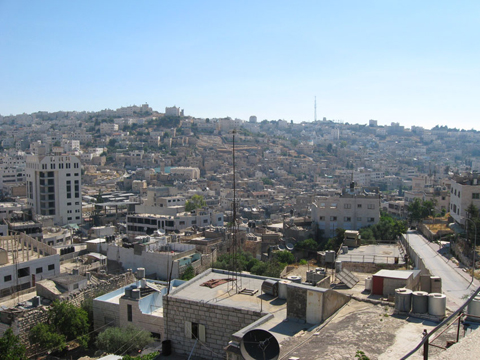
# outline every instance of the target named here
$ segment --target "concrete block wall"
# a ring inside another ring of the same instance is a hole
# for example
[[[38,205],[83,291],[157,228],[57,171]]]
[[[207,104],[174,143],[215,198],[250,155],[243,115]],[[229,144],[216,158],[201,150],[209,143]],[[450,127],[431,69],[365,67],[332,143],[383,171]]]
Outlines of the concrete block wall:
[[[228,345],[231,335],[265,315],[258,311],[241,309],[220,305],[216,303],[206,303],[170,297],[164,297],[164,310],[166,339],[171,340],[173,351],[178,354],[189,354],[195,344],[195,340],[185,336],[185,322],[187,321],[205,325],[205,343],[197,343],[193,355],[194,358],[208,359],[224,359],[226,355],[224,349]]]

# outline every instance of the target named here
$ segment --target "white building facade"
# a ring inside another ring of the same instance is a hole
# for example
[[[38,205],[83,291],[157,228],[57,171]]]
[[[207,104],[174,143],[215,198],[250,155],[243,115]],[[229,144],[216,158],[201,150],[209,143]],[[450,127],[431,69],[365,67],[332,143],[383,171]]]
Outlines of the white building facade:
[[[43,156],[33,155],[27,157],[26,171],[27,189],[27,196],[28,204],[32,207],[35,214],[40,215],[53,216],[55,224],[60,225],[65,225],[71,223],[80,224],[82,219],[81,194],[81,162],[76,156],[62,155]]]

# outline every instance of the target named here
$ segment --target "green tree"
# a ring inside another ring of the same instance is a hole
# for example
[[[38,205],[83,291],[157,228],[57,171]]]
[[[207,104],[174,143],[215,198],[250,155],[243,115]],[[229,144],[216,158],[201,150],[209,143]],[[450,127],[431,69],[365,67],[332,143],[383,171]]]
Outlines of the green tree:
[[[191,265],[186,268],[181,277],[181,280],[187,280],[187,281],[195,277],[195,273],[194,269]]]
[[[265,178],[262,178],[262,181],[264,185],[269,185],[273,186],[273,181],[267,177],[263,177]]]
[[[153,339],[150,332],[130,325],[126,328],[110,327],[98,335],[96,342],[96,346],[100,349],[113,354],[121,354],[125,352],[137,351],[142,349],[149,344],[153,342]]]
[[[196,194],[197,195],[193,195],[191,199],[186,201],[185,207],[185,211],[190,211],[206,206],[206,203],[202,195],[198,195]]]
[[[0,339],[0,358],[4,360],[26,360],[27,358],[25,354],[26,350],[24,345],[20,341],[19,337],[14,335],[13,331],[9,327]]]
[[[39,343],[44,348],[50,350],[58,349],[61,350],[65,347],[67,341],[75,340],[79,342],[82,346],[87,347],[89,338],[88,334],[89,328],[88,314],[84,309],[75,307],[72,303],[64,302],[54,301],[49,309],[47,324],[37,324],[31,329],[30,336],[31,340],[35,343]]]
[[[39,344],[43,348],[50,351],[55,350],[62,351],[66,346],[66,339],[65,335],[56,333],[52,327],[45,323],[41,323],[36,325],[31,329],[30,334],[30,340],[32,343]]]
[[[287,264],[291,264],[295,262],[295,256],[289,251],[285,250],[283,251],[278,251],[274,253],[274,258],[280,262],[281,263]]]
[[[315,240],[311,239],[306,239],[306,240],[298,242],[295,245],[295,249],[298,250],[304,250],[315,251],[317,250],[319,245],[318,244]]]

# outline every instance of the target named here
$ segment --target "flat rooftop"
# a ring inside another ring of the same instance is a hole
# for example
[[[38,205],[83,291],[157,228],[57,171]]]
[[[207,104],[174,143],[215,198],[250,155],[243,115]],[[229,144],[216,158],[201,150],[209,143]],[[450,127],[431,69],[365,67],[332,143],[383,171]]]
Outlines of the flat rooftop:
[[[253,311],[261,311],[265,313],[272,313],[274,317],[256,328],[264,329],[273,333],[279,342],[292,337],[300,331],[306,330],[314,325],[290,321],[286,318],[287,312],[287,305],[286,300],[275,298],[269,295],[262,293],[261,286],[266,278],[248,274],[238,274],[237,286],[241,289],[245,288],[249,290],[259,290],[253,295],[240,294],[235,291],[234,283],[229,281],[213,288],[200,285],[210,280],[225,280],[233,277],[232,273],[222,270],[213,269],[213,271],[206,273],[205,276],[195,278],[174,290],[169,296],[198,302],[213,303],[220,306],[228,306]]]
[[[340,254],[337,259],[338,260],[344,262],[363,262],[391,264],[395,264],[395,258],[398,258],[398,264],[404,264],[404,259],[399,250],[398,246],[395,244],[381,244],[379,245],[364,245],[357,248],[349,248],[348,252],[344,254]]]

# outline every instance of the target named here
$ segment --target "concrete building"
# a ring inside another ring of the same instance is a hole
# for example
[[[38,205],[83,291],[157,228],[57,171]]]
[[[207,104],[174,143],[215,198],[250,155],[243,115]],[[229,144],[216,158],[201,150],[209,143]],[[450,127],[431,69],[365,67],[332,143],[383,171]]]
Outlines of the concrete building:
[[[4,236],[0,237],[0,294],[1,297],[35,286],[36,281],[53,276],[60,273],[60,267],[59,256],[54,248],[40,242],[25,234],[21,233],[13,236]]]
[[[373,275],[373,283],[372,294],[377,295],[381,295],[385,297],[395,295],[395,289],[402,288],[407,288],[413,290],[419,290],[420,282],[420,270],[386,270],[384,269],[379,271]]]
[[[172,167],[170,170],[170,174],[182,179],[187,180],[199,179],[200,177],[200,170],[199,168],[189,167]]]
[[[269,331],[280,344],[306,328],[309,328],[326,320],[337,310],[349,301],[348,297],[328,289],[286,282],[277,295],[262,294],[261,288],[266,280],[275,285],[279,279],[269,279],[265,277],[242,274],[233,283],[231,274],[220,270],[209,269],[170,292],[169,297],[164,297],[165,337],[171,342],[175,355],[187,357],[190,353],[195,359],[241,359],[239,345],[242,338],[249,330],[259,328]]]
[[[450,214],[457,223],[465,225],[466,220],[464,219],[468,216],[467,210],[471,203],[480,209],[480,177],[478,173],[473,173],[466,176],[456,176],[452,182],[450,192]]]
[[[380,219],[380,195],[376,192],[368,193],[359,189],[350,188],[348,191],[346,189],[340,196],[322,197],[317,197],[312,205],[312,219],[317,225],[319,229],[324,231],[326,237],[330,237],[335,235],[335,229],[340,228],[347,230],[358,230],[363,227],[377,224]]]
[[[81,224],[81,204],[81,164],[79,159],[75,156],[65,155],[61,155],[62,148],[59,152],[55,151],[55,155],[32,155],[27,157],[26,171],[27,189],[27,200],[36,215],[47,215],[53,217],[56,225],[65,225],[71,223]]]
[[[106,326],[125,327],[131,325],[151,332],[152,336],[159,340],[165,339],[165,333],[163,307],[163,298],[167,293],[168,283],[149,280],[141,280],[104,295],[98,297],[93,300],[93,307],[94,329],[100,329],[104,330]],[[171,282],[171,287],[174,288],[185,282],[177,279]]]
[[[184,110],[179,108],[179,107],[174,106],[172,107],[166,107],[165,110],[165,116],[184,116]]]
[[[125,269],[131,269],[135,271],[139,268],[145,268],[146,277],[166,280],[170,277],[178,279],[188,266],[192,266],[195,269],[201,265],[201,255],[197,253],[195,245],[179,243],[168,243],[165,237],[158,239],[145,237],[145,242],[126,247],[114,244],[98,243],[96,245],[100,252],[107,255],[108,262],[116,262]]]
[[[127,215],[126,219],[127,229],[127,234],[132,235],[149,235],[159,229],[170,231],[182,230],[194,226],[203,227],[207,227],[211,225],[216,226],[224,226],[224,214],[205,207],[204,209],[197,209],[191,212],[179,213],[173,216],[166,215],[144,214],[135,214]]]
[[[147,196],[143,204],[136,205],[135,210],[136,213],[142,213],[160,215],[171,215],[173,216],[177,214],[185,211],[186,198],[182,196],[157,196],[157,192],[155,188],[147,188]]]

